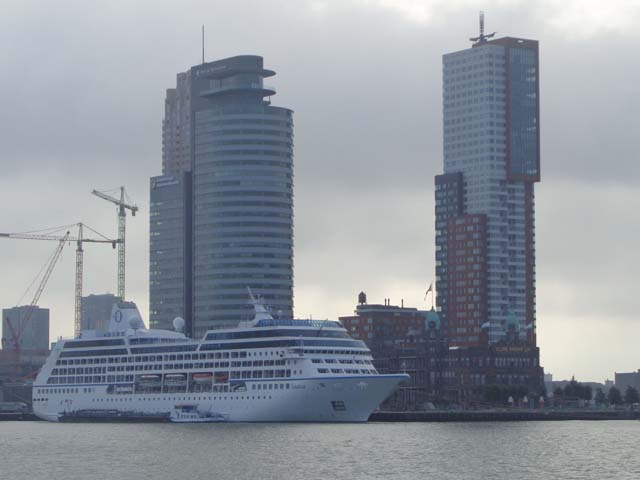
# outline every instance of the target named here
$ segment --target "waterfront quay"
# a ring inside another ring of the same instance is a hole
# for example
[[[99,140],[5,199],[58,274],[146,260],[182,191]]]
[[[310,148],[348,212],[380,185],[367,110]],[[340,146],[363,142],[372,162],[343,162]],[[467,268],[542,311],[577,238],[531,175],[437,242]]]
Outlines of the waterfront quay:
[[[369,422],[503,422],[526,421],[557,421],[580,420],[598,421],[607,420],[640,420],[640,410],[598,410],[576,409],[531,409],[505,410],[490,409],[488,410],[436,410],[399,412],[383,411],[375,412],[369,417]]]
[[[438,410],[398,412],[384,411],[374,412],[368,422],[398,423],[433,422],[506,422],[537,421],[564,421],[575,420],[592,421],[615,420],[640,420],[640,410],[617,410],[555,409],[531,410]],[[115,423],[158,422],[167,422],[168,418],[157,417],[121,416],[108,418],[84,417],[80,415],[75,418],[71,417],[65,418],[65,422],[81,422],[98,423],[111,422]],[[38,421],[39,419],[29,412],[0,412],[0,421]]]

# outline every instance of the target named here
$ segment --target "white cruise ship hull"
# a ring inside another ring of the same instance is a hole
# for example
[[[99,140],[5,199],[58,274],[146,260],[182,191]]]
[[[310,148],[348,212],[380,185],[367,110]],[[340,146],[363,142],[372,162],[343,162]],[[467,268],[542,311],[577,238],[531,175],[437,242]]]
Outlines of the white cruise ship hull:
[[[370,350],[363,341],[351,338],[340,322],[326,320],[274,319],[254,297],[255,320],[240,323],[237,327],[209,330],[199,340],[190,338],[179,331],[184,325],[176,319],[176,331],[146,329],[134,302],[119,302],[113,306],[110,324],[106,331],[83,331],[77,338],[57,341],[33,384],[33,411],[40,418],[51,421],[154,421],[303,422],[366,422],[373,411],[409,376],[405,374],[382,375],[376,370]]]
[[[168,419],[175,406],[187,403],[195,405],[199,411],[223,415],[227,422],[366,422],[373,411],[389,396],[395,391],[400,383],[409,377],[404,374],[392,375],[374,375],[333,378],[284,379],[280,381],[271,381],[273,389],[257,390],[251,388],[251,382],[247,382],[248,388],[246,392],[107,395],[104,386],[95,386],[86,393],[66,393],[50,395],[46,403],[34,405],[34,413],[43,420],[53,421],[81,419],[146,419]]]

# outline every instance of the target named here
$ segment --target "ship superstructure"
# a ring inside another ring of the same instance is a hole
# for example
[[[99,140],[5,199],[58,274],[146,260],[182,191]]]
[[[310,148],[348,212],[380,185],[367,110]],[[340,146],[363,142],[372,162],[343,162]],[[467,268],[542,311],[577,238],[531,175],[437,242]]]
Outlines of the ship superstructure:
[[[338,321],[274,319],[260,302],[254,299],[255,319],[233,328],[208,331],[201,340],[190,339],[180,332],[185,327],[180,318],[174,321],[175,331],[147,329],[134,303],[122,302],[114,305],[109,327],[105,332],[83,331],[77,339],[58,341],[33,385],[33,413],[44,419],[54,421],[70,419],[111,418],[164,419],[185,418],[184,411],[194,412],[193,418],[214,418],[219,421],[272,422],[294,421],[364,422],[378,405],[394,391],[407,375],[379,375],[374,367],[370,351],[362,341],[352,339]]]

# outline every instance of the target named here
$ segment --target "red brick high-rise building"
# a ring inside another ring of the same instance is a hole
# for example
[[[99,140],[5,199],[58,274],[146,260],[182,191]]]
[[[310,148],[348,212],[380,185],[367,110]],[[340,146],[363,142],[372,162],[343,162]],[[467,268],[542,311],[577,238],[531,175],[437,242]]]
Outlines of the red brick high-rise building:
[[[540,137],[538,41],[515,38],[491,39],[481,32],[472,47],[443,56],[443,174],[435,177],[436,247],[436,271],[437,305],[451,346],[472,346],[481,344],[481,330],[486,330],[488,342],[493,344],[505,339],[507,324],[515,321],[519,334],[535,346],[536,300],[535,267],[534,184],[540,180]]]

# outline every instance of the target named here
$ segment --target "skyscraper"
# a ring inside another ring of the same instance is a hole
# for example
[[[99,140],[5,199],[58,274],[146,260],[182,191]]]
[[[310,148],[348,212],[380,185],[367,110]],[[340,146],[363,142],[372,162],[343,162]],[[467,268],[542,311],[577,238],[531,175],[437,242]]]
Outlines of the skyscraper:
[[[191,332],[192,270],[192,230],[191,226],[192,212],[192,191],[190,170],[150,178],[150,227],[149,292],[149,323],[153,328],[172,329],[172,322],[177,317],[184,318],[187,333]]]
[[[191,170],[191,150],[192,146],[191,137],[191,71],[178,74],[176,80],[176,88],[167,89],[165,101],[165,115],[162,125],[162,168],[163,174],[175,174]]]
[[[182,308],[190,333],[197,336],[213,326],[230,325],[251,316],[246,287],[261,295],[276,315],[293,316],[293,123],[291,110],[271,105],[270,98],[276,90],[263,84],[263,79],[275,75],[273,71],[264,69],[262,56],[237,56],[192,67],[189,72],[178,75],[177,88],[167,90],[163,128],[163,176],[151,179],[150,309],[152,325],[164,324]],[[174,282],[181,282],[184,300],[180,301],[174,294]],[[190,189],[177,186],[188,183],[183,172],[191,172]]]
[[[482,328],[487,329],[489,342],[494,343],[504,337],[507,325],[515,326],[535,345],[535,262],[534,183],[540,181],[540,147],[538,41],[508,37],[489,40],[493,35],[484,35],[483,26],[471,48],[443,55],[444,174],[435,177],[436,223],[436,282],[442,321],[452,345],[471,346],[480,343]]]

